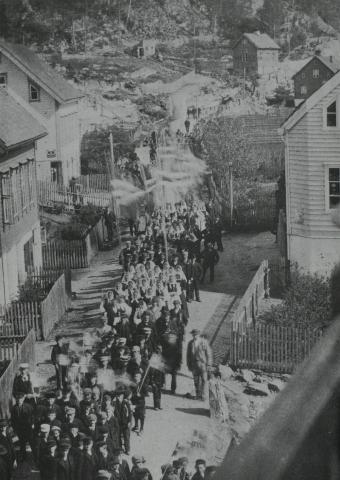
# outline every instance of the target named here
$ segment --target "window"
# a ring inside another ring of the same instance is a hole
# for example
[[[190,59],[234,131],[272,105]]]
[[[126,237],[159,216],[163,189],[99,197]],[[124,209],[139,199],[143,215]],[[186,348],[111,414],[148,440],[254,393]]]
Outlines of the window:
[[[5,88],[7,85],[7,73],[0,73],[0,87]]]
[[[319,78],[319,69],[313,69],[313,78]]]
[[[304,71],[301,75],[301,78],[304,79],[305,78],[305,74]]]
[[[301,90],[300,91],[302,95],[306,95],[307,93],[307,87],[305,86],[301,86]]]
[[[8,224],[13,223],[12,213],[11,188],[11,179],[9,174],[4,174],[2,175],[1,176],[1,196],[3,211],[3,224]]]
[[[336,168],[332,167],[328,169],[328,189],[329,203],[328,208],[333,209],[337,207],[340,203],[340,167],[338,168]]]
[[[35,102],[40,101],[40,91],[39,87],[31,83],[29,83],[29,101],[31,102]]]
[[[337,117],[336,108],[336,104],[335,100],[332,104],[327,107],[326,122],[327,127],[336,127],[337,125]]]

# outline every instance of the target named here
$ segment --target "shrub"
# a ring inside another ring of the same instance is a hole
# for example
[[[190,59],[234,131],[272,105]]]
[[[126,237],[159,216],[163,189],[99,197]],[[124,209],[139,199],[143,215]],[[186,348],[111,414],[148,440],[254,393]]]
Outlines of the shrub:
[[[82,224],[86,226],[93,226],[98,222],[100,218],[102,213],[102,209],[93,205],[89,204],[90,205],[81,206],[74,217],[74,221],[80,224]]]
[[[80,240],[84,238],[87,232],[87,228],[85,225],[78,223],[72,223],[62,228],[60,234],[62,240],[72,241],[73,240]]]
[[[280,324],[286,326],[308,326],[314,328],[318,328],[326,326],[330,323],[332,317],[331,298],[330,280],[317,274],[312,274],[302,273],[294,268],[291,274],[291,283],[284,296],[282,304],[278,306],[272,307],[271,311],[263,315],[260,319],[268,323]]]
[[[24,284],[19,286],[18,295],[18,301],[23,302],[38,302],[43,300],[46,296],[46,290],[39,282],[35,282],[32,278],[28,278]]]

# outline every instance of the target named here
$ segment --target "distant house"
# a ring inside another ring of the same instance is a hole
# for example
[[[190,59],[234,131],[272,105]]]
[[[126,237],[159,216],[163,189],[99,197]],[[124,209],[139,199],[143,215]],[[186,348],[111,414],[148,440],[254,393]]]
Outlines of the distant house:
[[[309,97],[340,70],[340,65],[334,61],[333,57],[325,57],[317,54],[307,62],[292,78],[294,82],[294,93],[296,99],[305,99]]]
[[[244,33],[240,39],[233,45],[233,69],[235,74],[249,76],[255,74],[262,75],[271,73],[275,71],[279,62],[279,55],[280,47],[265,33],[256,32],[254,33]]]
[[[154,56],[156,52],[156,40],[154,39],[142,39],[133,49],[133,54],[139,58],[144,58]]]
[[[284,137],[286,152],[285,164],[286,176],[287,232],[288,258],[307,271],[329,274],[336,263],[340,262],[340,78],[340,72],[338,72],[307,99],[299,107],[283,125],[282,133]]]
[[[40,124],[15,100],[4,90],[0,88],[0,110],[1,114],[0,129],[0,250],[0,305],[10,302],[17,294],[19,284],[25,281],[27,273],[31,269],[41,266],[42,259],[40,229],[36,191],[36,174],[35,153],[38,143],[43,141],[47,134],[46,129]]]
[[[13,44],[0,40],[0,87],[6,88],[13,97],[40,123],[46,127],[48,134],[39,144],[36,154],[37,175],[38,179],[49,179],[61,183],[67,183],[72,176],[78,176],[80,172],[80,133],[78,109],[79,105],[79,100],[83,95],[60,76],[42,60],[30,49],[22,45]]]

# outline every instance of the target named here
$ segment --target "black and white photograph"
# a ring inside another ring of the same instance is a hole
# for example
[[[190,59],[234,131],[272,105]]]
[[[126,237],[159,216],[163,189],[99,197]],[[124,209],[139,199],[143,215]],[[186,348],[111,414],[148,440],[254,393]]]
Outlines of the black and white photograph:
[[[0,480],[340,480],[340,0],[0,0]]]

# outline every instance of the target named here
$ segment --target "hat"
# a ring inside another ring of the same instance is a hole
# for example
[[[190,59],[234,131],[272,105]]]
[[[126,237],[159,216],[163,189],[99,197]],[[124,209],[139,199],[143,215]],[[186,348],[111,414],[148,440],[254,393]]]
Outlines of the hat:
[[[0,419],[0,428],[6,427],[10,424],[9,423],[7,419]]]
[[[120,337],[118,340],[118,345],[120,345],[125,346],[127,342],[127,339],[124,337]]]
[[[47,448],[51,448],[57,446],[57,445],[56,441],[52,438],[49,438],[46,444]]]
[[[197,459],[195,463],[196,468],[198,465],[206,465],[206,461],[202,459]]]
[[[143,456],[138,455],[134,455],[133,457],[132,455],[132,462],[135,463],[145,463],[145,460]]]
[[[114,448],[112,451],[113,455],[116,457],[117,457],[121,454],[125,452],[124,451],[122,448]]]
[[[102,440],[101,440],[97,442],[96,441],[96,446],[99,448],[105,446],[107,447],[107,445],[106,441]]]
[[[84,440],[84,445],[88,445],[92,443],[93,443],[93,439],[91,437],[87,436],[86,435],[84,439],[83,442]]]
[[[117,465],[120,464],[119,458],[118,456],[114,456],[112,462],[113,465]]]
[[[47,399],[51,398],[55,398],[56,396],[55,392],[50,392],[52,391],[48,392],[45,394],[45,395]]]
[[[134,345],[131,350],[133,352],[140,352],[140,346],[136,345]]]
[[[105,470],[98,470],[96,477],[96,480],[109,480],[111,477],[111,473]]]
[[[189,461],[188,457],[180,457],[178,460],[178,461],[180,464],[181,465],[185,464],[183,463],[188,463]]]
[[[75,421],[73,422],[70,424],[69,423],[69,428],[72,429],[78,429],[79,431],[79,426],[78,422]]]
[[[200,330],[198,329],[194,329],[190,332],[192,335],[196,334],[196,335],[200,334]]]
[[[88,417],[89,421],[92,422],[96,422],[97,420],[97,416],[94,414],[90,414]]]
[[[29,368],[29,364],[27,363],[22,363],[19,365],[19,369],[24,370]]]
[[[135,470],[134,475],[135,479],[137,480],[141,480],[145,478],[145,477],[149,477],[149,470],[145,468],[139,468]]]
[[[40,427],[40,431],[43,433],[49,433],[50,431],[50,425],[48,424],[41,424]]]
[[[76,409],[73,407],[66,407],[65,409],[65,413],[68,414],[74,414],[76,413]]]
[[[84,395],[88,394],[91,395],[92,393],[92,392],[91,388],[86,387],[86,388],[83,389],[83,393]]]
[[[61,427],[58,426],[58,425],[54,425],[51,427],[51,431],[57,431],[55,430],[61,431]]]
[[[110,360],[110,356],[106,355],[102,355],[104,356],[100,356],[99,358],[101,362],[108,361]]]
[[[109,429],[107,425],[100,425],[98,428],[99,435],[100,434],[104,434],[109,433]]]
[[[70,438],[65,437],[60,441],[60,445],[59,446],[61,450],[65,451],[71,448],[71,443],[69,439]]]
[[[21,399],[21,398],[25,397],[26,394],[23,392],[20,391],[16,393],[15,396],[17,399]]]

